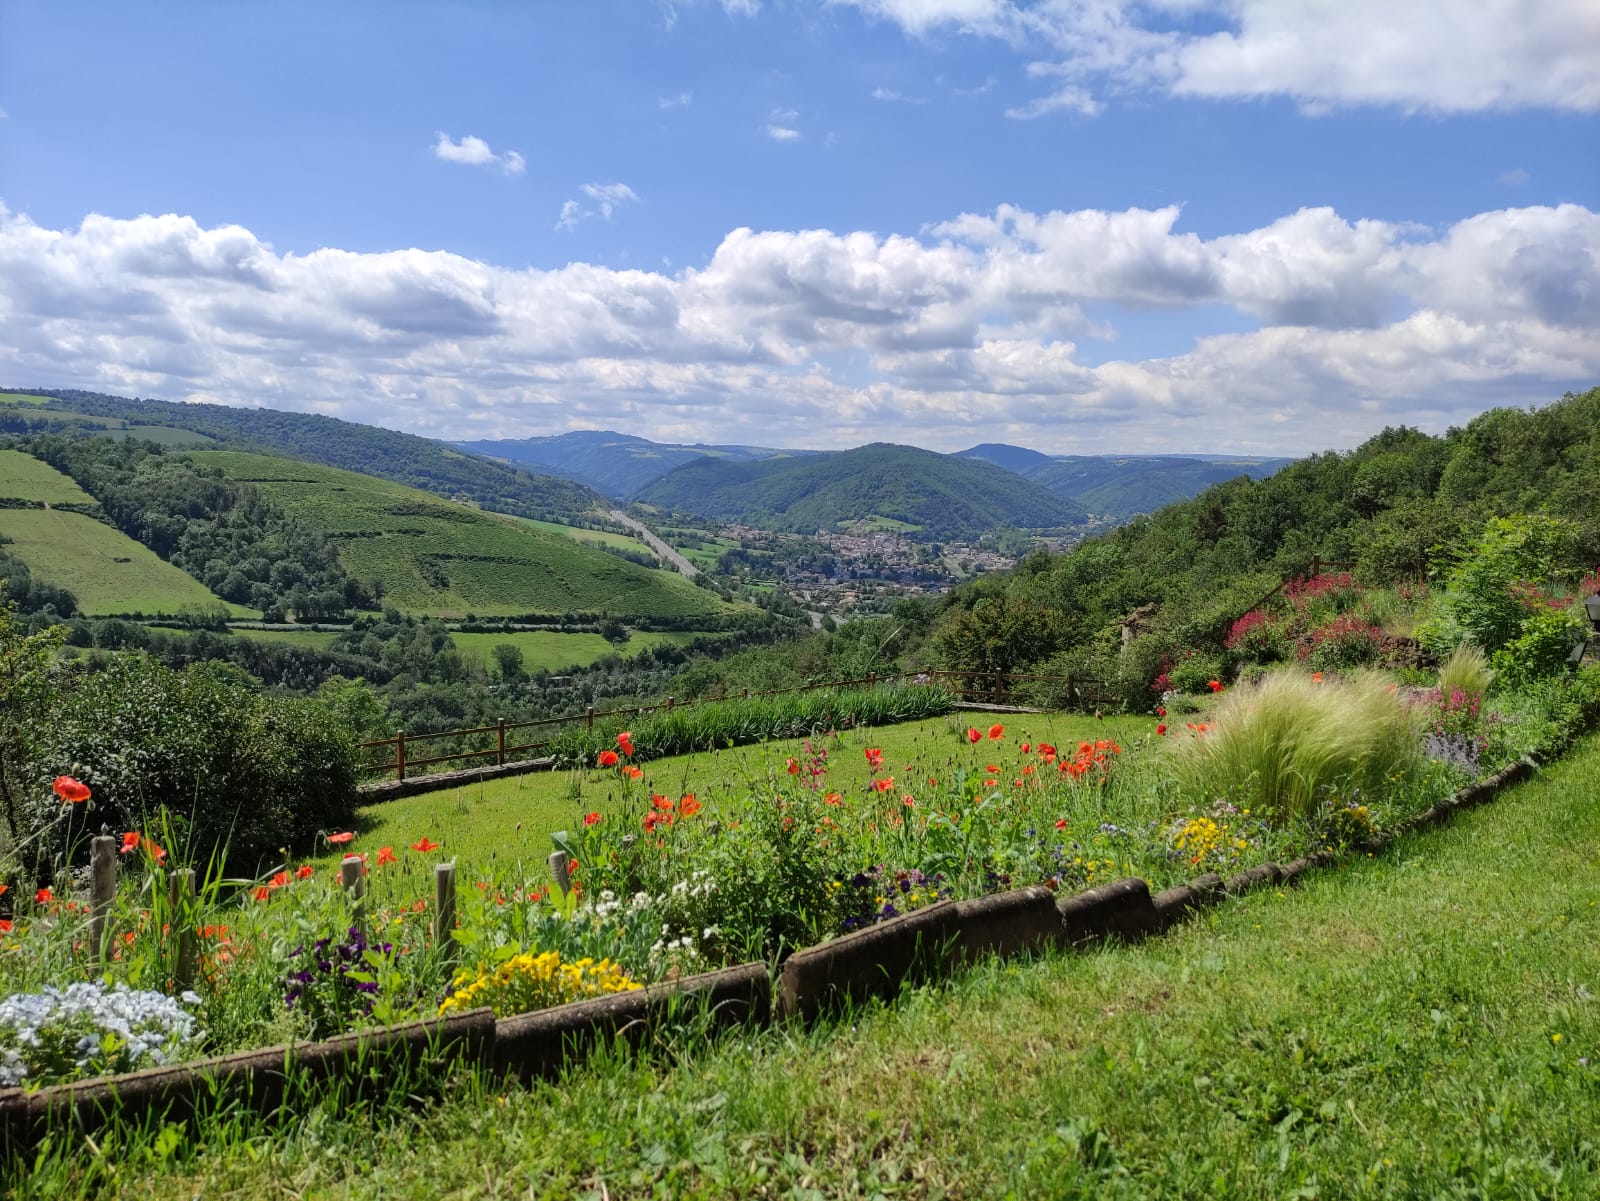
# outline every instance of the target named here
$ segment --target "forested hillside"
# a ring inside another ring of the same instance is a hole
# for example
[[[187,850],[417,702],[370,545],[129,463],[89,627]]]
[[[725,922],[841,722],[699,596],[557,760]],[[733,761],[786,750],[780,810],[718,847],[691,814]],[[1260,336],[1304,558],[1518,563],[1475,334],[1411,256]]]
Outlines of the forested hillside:
[[[941,540],[977,536],[998,528],[1059,528],[1077,525],[1087,517],[1083,509],[1018,476],[989,464],[904,446],[879,443],[844,452],[744,463],[701,460],[675,470],[640,492],[639,501],[713,519],[804,533],[874,518],[902,524],[921,538]]]
[[[1237,478],[1079,545],[1064,555],[1031,555],[1011,576],[981,580],[950,595],[946,625],[963,614],[1002,640],[1006,629],[1021,630],[1029,613],[1050,614],[1049,637],[1036,634],[1012,653],[1019,662],[1038,662],[1056,651],[1079,646],[1089,658],[1116,652],[1118,627],[1124,616],[1149,603],[1160,610],[1146,625],[1164,628],[1177,642],[1196,640],[1241,614],[1259,592],[1289,574],[1306,572],[1314,557],[1352,563],[1356,580],[1374,583],[1424,579],[1448,567],[1494,515],[1546,512],[1574,522],[1576,563],[1600,564],[1600,388],[1536,410],[1495,409],[1440,438],[1404,428],[1390,428],[1351,452],[1312,455],[1265,479]]]
[[[129,399],[74,390],[44,390],[32,395],[47,402],[5,403],[9,394],[0,393],[0,433],[36,433],[73,427],[90,429],[110,423],[117,436],[172,442],[184,440],[183,430],[210,440],[278,453],[320,464],[374,475],[429,492],[470,501],[483,507],[526,517],[566,520],[588,513],[605,503],[599,495],[572,481],[534,473],[458,451],[431,439],[313,414],[213,405]]]

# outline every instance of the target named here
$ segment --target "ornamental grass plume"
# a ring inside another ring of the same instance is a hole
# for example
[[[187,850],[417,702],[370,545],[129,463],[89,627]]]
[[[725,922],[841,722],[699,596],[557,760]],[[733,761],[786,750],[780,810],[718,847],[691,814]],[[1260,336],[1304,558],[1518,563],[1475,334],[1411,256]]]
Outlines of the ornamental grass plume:
[[[1420,745],[1413,725],[1414,717],[1391,684],[1371,673],[1355,673],[1336,685],[1316,684],[1299,672],[1273,672],[1252,685],[1235,688],[1216,706],[1206,727],[1170,743],[1173,769],[1182,787],[1204,801],[1221,798],[1254,811],[1277,826],[1307,815],[1325,797],[1332,794],[1372,793],[1420,764]]]
[[[1449,697],[1459,690],[1463,696],[1481,702],[1493,681],[1495,674],[1482,650],[1470,642],[1462,642],[1440,666],[1438,687],[1442,696]]]

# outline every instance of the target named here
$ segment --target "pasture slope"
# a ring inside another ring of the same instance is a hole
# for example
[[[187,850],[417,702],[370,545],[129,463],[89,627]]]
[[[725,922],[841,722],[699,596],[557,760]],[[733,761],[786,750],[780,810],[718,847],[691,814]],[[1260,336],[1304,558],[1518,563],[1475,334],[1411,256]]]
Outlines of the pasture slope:
[[[199,608],[220,608],[235,616],[254,616],[253,611],[224,602],[201,583],[113,527],[79,512],[48,508],[0,508],[0,535],[8,540],[7,549],[19,557],[40,580],[72,591],[82,612],[89,616],[118,614],[173,615]],[[92,505],[94,500],[66,475],[18,450],[0,450],[0,500],[20,500],[51,505]]]
[[[380,585],[383,604],[406,612],[441,616],[603,613],[622,618],[713,618],[733,611],[731,606],[673,573],[644,568],[513,517],[492,513],[374,477],[274,456],[225,451],[194,452],[194,461],[220,469],[231,478],[252,484],[311,529],[324,533],[337,542],[342,564],[353,577]]]

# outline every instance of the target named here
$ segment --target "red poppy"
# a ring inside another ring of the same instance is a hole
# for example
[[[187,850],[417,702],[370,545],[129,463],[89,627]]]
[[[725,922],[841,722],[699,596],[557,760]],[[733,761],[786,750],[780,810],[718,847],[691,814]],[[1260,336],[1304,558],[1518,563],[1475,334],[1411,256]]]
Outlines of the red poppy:
[[[785,769],[788,774],[794,775],[799,773],[800,769],[799,763],[793,758],[787,758]]]
[[[1156,715],[1159,717],[1163,717],[1167,716],[1167,712],[1164,707],[1160,707],[1158,706],[1156,710]]]
[[[632,741],[631,731],[623,731],[618,734],[616,738],[617,745],[622,753],[627,756],[633,755],[634,751],[634,747]]]
[[[58,797],[65,803],[81,803],[90,799],[91,791],[88,786],[71,776],[63,775],[57,777],[53,783],[53,788]]]
[[[1213,693],[1217,693],[1223,690],[1223,685],[1219,680],[1213,679],[1208,681],[1208,687]]]
[[[9,890],[9,886],[0,882],[0,895],[5,895],[3,894]]]
[[[122,843],[119,853],[124,854],[130,853],[139,847],[141,839],[140,835],[136,832],[125,832],[122,837]]]
[[[1004,734],[1004,726],[998,723],[991,726],[988,732],[989,739],[994,740],[1000,739]]]
[[[664,811],[669,811],[674,807],[674,803],[671,799],[659,794],[652,795],[652,805],[657,809]]]
[[[303,879],[310,878],[314,873],[314,867],[310,864],[304,864],[295,870],[295,879]]]
[[[1066,819],[1058,819],[1055,823],[1055,828],[1059,830],[1068,828]]]
[[[1168,727],[1163,723],[1157,726],[1155,731],[1157,735],[1165,735]]]
[[[629,765],[624,768],[625,774],[631,779],[639,779],[643,774],[642,769],[634,765]]]
[[[616,765],[620,759],[616,752],[609,750],[604,750],[598,754],[598,766],[603,767],[610,767]]]
[[[584,820],[585,826],[592,826],[599,823],[602,819],[602,815],[598,812],[590,812],[585,815]]]
[[[872,781],[872,787],[878,791],[883,792],[890,790],[895,785],[892,776]]]
[[[910,795],[905,795],[903,798],[903,805],[908,808],[914,807],[915,803],[914,798]]]
[[[691,817],[700,811],[702,806],[692,792],[682,798],[679,805],[680,812],[683,817]]]
[[[4,919],[0,919],[0,936],[11,933],[13,929],[13,924],[11,920]]]
[[[975,728],[969,727],[967,731],[967,738],[970,743],[975,744],[982,740],[982,735],[980,731]]]
[[[835,806],[842,804],[842,795],[836,792],[826,792],[823,799],[826,805]]]
[[[396,862],[396,858],[394,853],[392,847],[386,846],[381,848],[378,853],[377,860],[378,865],[392,864]]]
[[[51,888],[47,887],[41,887],[36,891],[35,898],[36,903],[41,904],[49,904],[55,899]]]
[[[865,748],[864,753],[870,769],[874,772],[882,767],[882,751],[878,748]]]
[[[427,853],[438,849],[441,844],[436,843],[424,836],[415,843],[411,844],[410,849],[423,853]]]
[[[1030,751],[1030,742],[1023,742],[1020,746],[1020,751],[1025,754]]]
[[[275,889],[285,886],[290,883],[290,877],[288,871],[278,871],[268,882],[268,887]]]
[[[1000,766],[992,765],[986,765],[985,770],[991,774],[999,774],[1001,770]]]
[[[254,899],[259,902],[267,900],[270,895],[271,890],[266,886],[260,886],[255,890]]]

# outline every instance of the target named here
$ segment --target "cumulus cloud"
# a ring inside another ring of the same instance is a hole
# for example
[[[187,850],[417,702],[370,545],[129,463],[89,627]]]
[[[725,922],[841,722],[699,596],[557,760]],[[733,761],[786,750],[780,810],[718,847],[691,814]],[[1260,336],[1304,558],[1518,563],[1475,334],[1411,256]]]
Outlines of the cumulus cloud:
[[[797,129],[788,126],[772,123],[766,126],[765,133],[769,139],[780,142],[792,142],[800,139],[802,135]]]
[[[1029,75],[1056,80],[1045,93],[1008,114],[1027,118],[1061,110],[1089,112],[1107,96],[1143,90],[1216,98],[1289,97],[1311,113],[1353,104],[1391,106],[1407,111],[1452,113],[1541,108],[1590,113],[1600,110],[1600,7],[1592,3],[1527,3],[1521,0],[1337,0],[977,0],[826,0],[896,24],[918,39],[942,31],[999,39],[1034,57]],[[1221,27],[1200,33],[1196,25]]]
[[[686,90],[675,94],[658,97],[657,104],[660,109],[664,111],[690,107],[693,102],[693,91]]]
[[[444,132],[437,132],[432,151],[435,156],[444,161],[492,169],[508,175],[522,174],[525,169],[525,160],[522,154],[513,149],[497,155],[483,139],[470,134],[456,141]]]
[[[569,199],[563,203],[555,228],[559,230],[572,229],[582,221],[596,218],[609,222],[616,210],[622,205],[639,202],[640,198],[628,185],[618,182],[609,184],[595,183],[585,183],[579,188],[585,200]]]
[[[0,206],[0,379],[188,399],[309,408],[444,436],[505,436],[620,424],[662,437],[823,446],[890,438],[946,449],[1007,437],[1053,450],[1223,449],[1298,452],[1352,442],[1397,421],[1441,429],[1491,404],[1539,402],[1600,379],[1600,215],[1577,204],[1486,211],[1439,230],[1347,217],[1325,207],[1300,210],[1261,226],[1206,239],[1184,229],[1179,208],[1034,212],[1013,206],[958,216],[916,234],[734,229],[697,269],[624,271],[578,261],[554,270],[513,269],[437,251],[279,253],[243,226],[205,227],[186,216],[86,217],[77,228],[52,229]],[[1248,318],[1246,332],[1204,333],[1173,356],[1126,360],[1081,352],[1147,310],[1208,312],[1220,304]],[[638,198],[625,184],[588,184],[571,203],[597,220]]]

